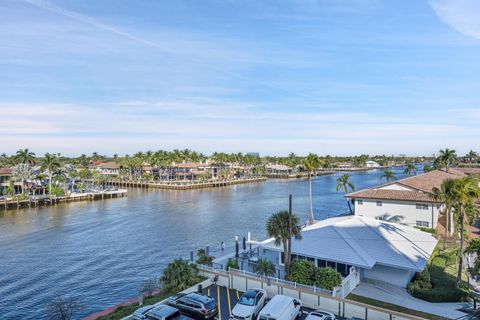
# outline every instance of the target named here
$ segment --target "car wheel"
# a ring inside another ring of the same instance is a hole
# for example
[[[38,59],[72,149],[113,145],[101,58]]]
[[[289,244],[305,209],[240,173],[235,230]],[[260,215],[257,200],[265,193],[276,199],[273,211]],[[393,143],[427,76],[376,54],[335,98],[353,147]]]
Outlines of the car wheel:
[[[301,306],[297,315],[297,319],[301,318],[303,314],[303,310]]]

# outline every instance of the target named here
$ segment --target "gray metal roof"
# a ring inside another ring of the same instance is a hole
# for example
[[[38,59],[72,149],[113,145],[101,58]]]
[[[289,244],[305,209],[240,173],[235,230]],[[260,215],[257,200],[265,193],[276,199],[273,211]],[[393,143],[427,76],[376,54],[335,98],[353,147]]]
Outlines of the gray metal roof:
[[[378,264],[406,270],[422,272],[438,241],[431,235],[411,227],[358,216],[348,216],[327,219],[305,228],[302,232],[302,240],[292,240],[292,253],[327,260],[343,263],[369,269]],[[282,251],[283,247],[275,247],[273,240],[264,245],[272,249]]]

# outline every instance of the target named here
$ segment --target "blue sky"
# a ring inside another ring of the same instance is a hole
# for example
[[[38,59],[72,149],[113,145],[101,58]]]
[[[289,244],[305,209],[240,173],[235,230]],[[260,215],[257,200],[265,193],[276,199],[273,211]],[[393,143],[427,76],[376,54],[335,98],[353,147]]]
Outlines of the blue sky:
[[[364,153],[377,154],[431,154],[447,146],[463,153],[471,149],[479,150],[480,116],[480,2],[476,0],[284,0],[126,1],[118,0],[88,1],[0,0],[0,152],[11,153],[26,146],[38,153],[57,151],[71,155],[96,151],[107,154],[186,147],[208,153],[215,151],[238,152],[258,151],[264,154],[286,155],[290,152],[340,155]]]

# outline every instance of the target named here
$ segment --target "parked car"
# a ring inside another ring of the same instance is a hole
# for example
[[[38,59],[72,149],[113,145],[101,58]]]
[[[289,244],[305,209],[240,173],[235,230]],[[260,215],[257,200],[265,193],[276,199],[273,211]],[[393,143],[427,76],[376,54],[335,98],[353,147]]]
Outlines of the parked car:
[[[282,295],[276,295],[270,300],[260,312],[257,319],[260,320],[293,320],[302,316],[302,304],[300,300],[290,297]]]
[[[191,320],[191,318],[181,314],[179,310],[179,309],[173,307],[168,305],[160,305],[150,310],[145,314],[145,318],[148,320]]]
[[[217,305],[214,299],[206,295],[199,293],[190,293],[188,294],[178,294],[171,297],[166,301],[169,305],[179,309],[181,311],[193,316],[193,317],[203,319],[209,319],[217,315],[218,312]]]
[[[132,318],[134,320],[142,320],[146,319],[145,314],[146,316],[146,313],[154,308],[154,306],[152,305],[146,305],[138,309],[133,313]]]
[[[311,312],[307,315],[306,320],[336,320],[336,316],[332,313],[327,311],[321,310],[316,310]]]
[[[260,311],[264,306],[266,301],[267,295],[266,291],[263,289],[250,289],[244,292],[234,307],[231,312],[231,319],[240,320],[251,320],[256,318]]]

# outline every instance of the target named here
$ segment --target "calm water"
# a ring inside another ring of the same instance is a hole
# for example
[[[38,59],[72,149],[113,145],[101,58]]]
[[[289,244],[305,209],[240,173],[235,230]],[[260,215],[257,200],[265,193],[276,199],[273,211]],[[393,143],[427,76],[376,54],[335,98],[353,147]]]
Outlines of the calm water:
[[[0,213],[0,319],[45,319],[45,306],[54,294],[71,294],[80,299],[82,306],[81,317],[102,310],[137,295],[137,288],[144,279],[161,274],[162,268],[175,257],[189,257],[189,252],[203,246],[210,245],[214,251],[222,240],[228,245],[233,245],[235,235],[243,236],[250,230],[254,238],[259,239],[265,236],[265,221],[271,213],[288,208],[288,194],[294,194],[294,210],[304,221],[308,221],[308,180],[272,181],[263,183],[236,186],[219,189],[188,191],[167,191],[130,189],[128,197],[101,201],[65,204],[49,208],[27,209]],[[317,177],[313,183],[315,218],[320,219],[348,211],[342,193],[335,192],[336,180],[340,174]],[[376,170],[362,173],[353,173],[351,179],[357,190],[379,184],[382,171]],[[401,177],[401,169],[396,169],[397,177]]]

